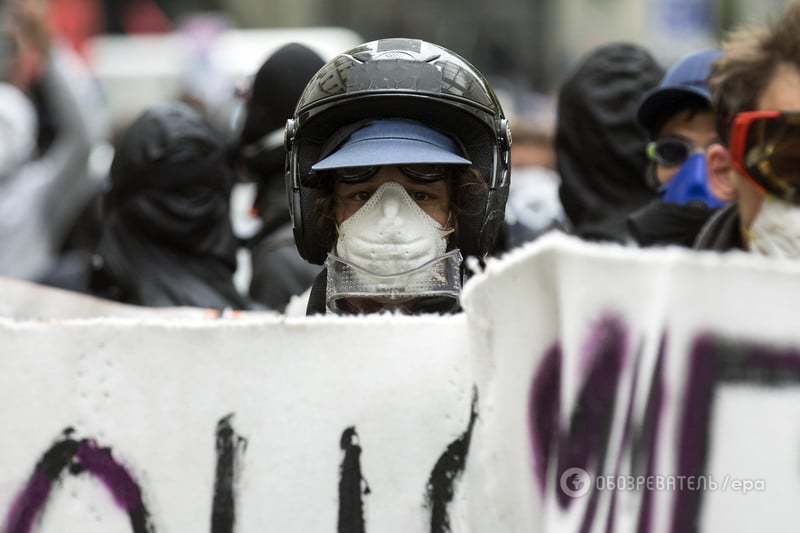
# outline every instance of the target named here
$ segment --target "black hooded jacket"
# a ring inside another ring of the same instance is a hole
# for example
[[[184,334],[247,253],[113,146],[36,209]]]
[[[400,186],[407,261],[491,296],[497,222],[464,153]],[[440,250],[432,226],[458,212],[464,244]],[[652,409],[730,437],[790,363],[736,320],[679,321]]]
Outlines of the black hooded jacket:
[[[741,233],[741,221],[738,210],[737,204],[732,204],[716,212],[703,227],[696,239],[693,248],[697,250],[707,250],[723,252],[734,250],[746,250]]]
[[[257,182],[257,193],[254,206],[262,222],[262,230],[247,242],[252,252],[253,274],[249,293],[253,299],[279,311],[287,305],[292,295],[301,294],[311,285],[320,268],[303,260],[296,249],[290,217],[284,179],[285,150],[282,141],[282,132],[288,118],[292,116],[298,100],[308,82],[325,63],[318,54],[304,45],[292,43],[280,48],[269,57],[256,73],[247,105],[244,124],[239,140],[238,150],[243,163]],[[271,135],[276,142],[266,146],[262,144],[263,138]]]
[[[246,166],[257,177],[258,189],[256,205],[267,227],[274,230],[280,223],[289,221],[288,205],[284,188],[284,175],[285,153],[282,133],[288,119],[292,117],[299,98],[310,79],[324,64],[322,58],[310,48],[298,43],[290,43],[278,49],[264,62],[255,75],[245,110],[245,119],[239,139],[238,149]],[[280,142],[268,147],[257,146],[264,136],[275,132],[280,133],[274,138]]]
[[[640,47],[627,44],[613,44],[598,48],[589,55],[562,87],[559,96],[556,138],[557,167],[562,179],[559,195],[575,234],[589,240],[628,241],[626,218],[634,210],[656,198],[656,193],[646,183],[647,160],[646,156],[647,134],[636,122],[636,112],[643,95],[658,84],[664,73],[649,53]]]
[[[707,207],[703,204],[693,203],[686,205],[669,204],[659,200],[655,200],[634,212],[629,217],[627,222],[629,231],[636,243],[643,247],[662,246],[675,246],[692,247],[698,235],[703,227],[714,214],[715,210]]]
[[[233,282],[238,244],[231,227],[229,208],[229,197],[233,182],[233,176],[225,156],[224,145],[212,128],[192,109],[181,104],[171,104],[154,108],[146,112],[125,132],[114,158],[111,170],[112,188],[104,199],[104,226],[97,252],[97,264],[92,280],[92,293],[123,302],[147,306],[193,306],[218,309],[230,308],[246,309],[251,306],[235,289]]]

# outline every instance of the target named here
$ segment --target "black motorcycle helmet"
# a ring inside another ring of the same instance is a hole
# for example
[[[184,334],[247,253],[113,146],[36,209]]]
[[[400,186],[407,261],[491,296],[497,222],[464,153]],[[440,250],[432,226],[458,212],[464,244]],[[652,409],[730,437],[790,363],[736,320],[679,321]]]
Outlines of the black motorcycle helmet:
[[[455,245],[466,256],[484,257],[492,248],[502,225],[510,181],[510,130],[499,102],[482,74],[465,60],[445,48],[420,40],[398,38],[374,41],[340,54],[321,68],[308,84],[286,128],[286,177],[296,245],[302,257],[311,263],[322,264],[333,245],[330,230],[323,225],[333,222],[320,220],[316,212],[322,192],[310,167],[319,160],[323,146],[331,135],[347,125],[374,118],[403,118],[416,120],[450,135],[461,143],[474,168],[486,182],[485,192],[471,196],[470,204],[457,212],[457,232]]]

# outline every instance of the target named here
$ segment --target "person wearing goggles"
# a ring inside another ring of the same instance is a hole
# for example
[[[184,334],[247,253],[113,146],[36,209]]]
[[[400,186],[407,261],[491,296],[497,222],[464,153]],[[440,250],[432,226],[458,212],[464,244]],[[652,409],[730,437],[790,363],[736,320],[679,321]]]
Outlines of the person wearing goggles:
[[[659,193],[659,198],[633,213],[628,220],[628,226],[633,237],[640,246],[669,245],[692,246],[700,230],[716,209],[725,205],[721,198],[724,194],[719,185],[709,178],[707,171],[706,151],[717,139],[707,80],[713,63],[722,55],[718,50],[707,50],[688,55],[676,63],[667,73],[659,85],[644,98],[638,110],[637,120],[651,138],[646,150],[649,161],[647,180],[650,186]]]
[[[323,158],[311,167],[332,193],[327,216],[334,220],[337,233],[336,244],[327,261],[327,306],[337,314],[364,314],[387,310],[408,314],[416,314],[427,311],[444,312],[456,309],[461,280],[460,273],[461,256],[458,250],[448,251],[448,238],[454,231],[452,212],[452,188],[458,174],[464,172],[472,162],[462,156],[463,151],[451,137],[415,121],[400,119],[380,119],[347,127],[322,149]]]
[[[728,184],[734,204],[716,214],[704,227],[695,244],[696,249],[724,251],[738,249],[773,257],[800,258],[800,57],[796,52],[800,47],[800,3],[794,3],[787,10],[784,16],[767,28],[736,32],[724,48],[724,56],[715,66],[710,81],[719,135],[725,142],[713,145],[709,150],[709,172],[715,179]]]
[[[510,132],[502,107],[484,76],[456,54],[438,45],[415,39],[395,38],[369,42],[336,56],[310,80],[286,128],[286,178],[296,247],[306,261],[325,266],[310,290],[305,314],[364,314],[388,311],[407,314],[459,312],[462,282],[466,272],[462,259],[470,256],[483,260],[495,247],[503,222],[510,181]]]

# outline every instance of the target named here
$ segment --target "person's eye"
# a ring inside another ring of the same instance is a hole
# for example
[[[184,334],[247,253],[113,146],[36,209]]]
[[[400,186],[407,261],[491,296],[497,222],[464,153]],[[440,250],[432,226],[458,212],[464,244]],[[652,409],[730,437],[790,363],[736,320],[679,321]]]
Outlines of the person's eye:
[[[357,191],[350,194],[350,199],[362,202],[368,201],[372,194],[368,191]]]
[[[422,202],[427,201],[433,199],[432,195],[426,192],[422,191],[413,191],[412,194],[413,199],[418,202]]]

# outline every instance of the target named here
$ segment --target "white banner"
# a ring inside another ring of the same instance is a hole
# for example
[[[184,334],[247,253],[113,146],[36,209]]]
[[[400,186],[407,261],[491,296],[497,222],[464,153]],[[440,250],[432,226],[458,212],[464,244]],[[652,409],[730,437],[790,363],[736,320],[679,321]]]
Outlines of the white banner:
[[[796,452],[800,437],[800,345],[795,298],[800,291],[800,269],[789,263],[773,263],[746,256],[693,255],[678,250],[648,253],[616,247],[590,246],[556,235],[492,264],[464,290],[465,314],[449,317],[393,317],[288,319],[271,315],[208,320],[163,314],[92,319],[0,322],[4,443],[0,460],[0,510],[4,532],[323,532],[575,532],[791,531],[800,516],[793,502],[800,491]],[[91,316],[91,302],[77,296],[81,317]],[[126,314],[93,300],[107,317]],[[6,299],[6,313],[14,316],[15,298]],[[69,295],[58,305],[67,317]]]
[[[327,321],[288,325],[277,320],[202,322],[85,321],[67,324],[4,324],[1,329],[4,371],[0,376],[0,401],[6,404],[0,499],[6,512],[5,531],[120,531],[304,531],[355,531],[365,521],[373,531],[423,531],[432,509],[431,479],[438,484],[434,489],[447,491],[456,479],[434,479],[434,468],[450,444],[470,429],[473,392],[463,315],[448,319]]]
[[[483,490],[488,507],[471,507],[472,531],[621,532],[754,531],[794,531],[800,517],[796,502],[800,492],[797,449],[800,444],[800,306],[800,270],[793,263],[777,263],[746,255],[696,255],[676,249],[651,253],[611,246],[590,246],[555,237],[492,265],[479,282],[468,286],[465,296],[467,313],[479,331],[473,344],[491,371],[481,392],[483,406],[492,405],[492,412],[483,413],[467,470],[478,477],[469,489]]]

